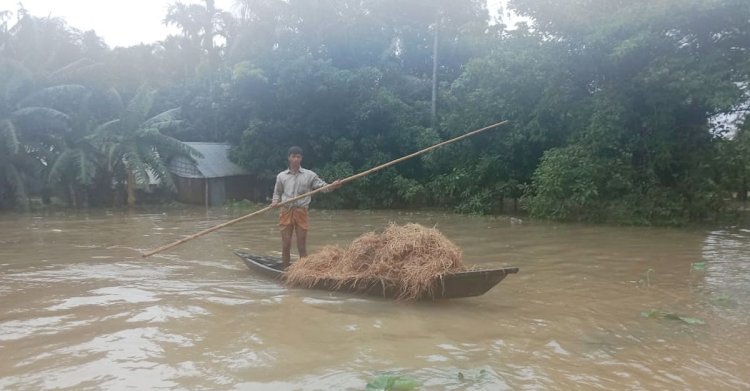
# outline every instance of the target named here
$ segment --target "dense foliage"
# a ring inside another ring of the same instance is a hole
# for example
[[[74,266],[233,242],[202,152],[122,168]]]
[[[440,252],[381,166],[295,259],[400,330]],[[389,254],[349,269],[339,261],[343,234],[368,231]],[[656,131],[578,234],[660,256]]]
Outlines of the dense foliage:
[[[318,205],[355,208],[438,207],[473,213],[497,213],[519,204],[535,217],[637,224],[682,224],[715,216],[733,196],[745,200],[750,184],[750,8],[745,0],[576,1],[510,0],[509,8],[530,22],[511,28],[492,21],[483,0],[260,0],[238,0],[234,11],[217,9],[212,0],[197,4],[173,3],[163,20],[182,32],[151,45],[110,48],[93,32],[81,32],[59,19],[34,17],[23,9],[0,13],[0,208],[25,207],[30,196],[67,200],[72,205],[107,205],[119,198],[133,201],[134,189],[148,185],[148,172],[171,185],[164,163],[170,156],[193,154],[175,140],[230,142],[234,160],[255,172],[260,181],[269,180],[285,165],[284,151],[293,143],[305,148],[305,164],[329,180],[345,177],[470,130],[507,119],[512,124],[369,176],[319,199]]]

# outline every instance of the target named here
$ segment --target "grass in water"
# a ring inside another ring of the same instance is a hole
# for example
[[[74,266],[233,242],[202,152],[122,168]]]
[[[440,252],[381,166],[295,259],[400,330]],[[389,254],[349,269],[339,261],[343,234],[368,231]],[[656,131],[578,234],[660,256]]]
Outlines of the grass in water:
[[[384,374],[378,376],[367,383],[366,388],[367,391],[379,391],[383,390],[387,391],[394,390],[412,390],[417,388],[422,385],[418,380],[404,375],[394,375]]]
[[[485,380],[487,374],[487,370],[482,369],[477,373],[470,373],[464,374],[463,372],[459,371],[457,375],[459,381],[463,382],[474,383],[480,383]]]
[[[695,262],[691,263],[691,272],[694,271],[705,271],[706,267],[706,261],[702,260],[703,261]]]
[[[650,287],[651,285],[651,279],[650,274],[654,273],[654,269],[650,268],[646,270],[646,271],[641,279],[637,281],[638,285],[641,286],[646,287]]]
[[[734,300],[731,296],[724,294],[722,294],[712,299],[711,298],[711,302],[716,305],[727,308],[732,308],[736,306],[737,304],[736,300]]]
[[[704,320],[697,318],[680,315],[675,313],[667,312],[655,309],[650,310],[641,312],[641,316],[648,318],[661,319],[673,320],[677,320],[690,325],[700,325],[705,324]]]

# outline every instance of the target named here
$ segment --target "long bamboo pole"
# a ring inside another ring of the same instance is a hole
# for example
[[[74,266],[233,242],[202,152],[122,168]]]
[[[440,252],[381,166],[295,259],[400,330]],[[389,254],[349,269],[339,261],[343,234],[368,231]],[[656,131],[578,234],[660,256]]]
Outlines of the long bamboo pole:
[[[344,184],[355,180],[401,162],[449,144],[472,136],[487,130],[501,126],[509,122],[506,120],[456,137],[394,160],[375,167],[365,171],[340,180],[340,184]],[[209,233],[258,215],[275,208],[267,205],[267,207],[246,215],[214,226],[166,245],[142,254],[142,257],[148,257]],[[331,188],[335,184],[329,184],[325,186],[295,197],[287,200],[276,205],[278,207],[315,194]]]

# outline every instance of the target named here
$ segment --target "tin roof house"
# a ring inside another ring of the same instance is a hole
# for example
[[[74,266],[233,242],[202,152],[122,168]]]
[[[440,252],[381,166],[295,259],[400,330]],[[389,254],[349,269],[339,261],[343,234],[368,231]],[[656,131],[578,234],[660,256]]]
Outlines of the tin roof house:
[[[271,190],[258,187],[253,175],[247,170],[230,161],[228,155],[231,145],[224,143],[194,142],[185,142],[185,144],[199,151],[204,157],[196,158],[194,162],[184,156],[176,157],[169,162],[169,170],[173,173],[177,190],[177,200],[185,203],[212,206],[222,205],[229,200],[240,200],[245,199],[262,202],[264,194]]]

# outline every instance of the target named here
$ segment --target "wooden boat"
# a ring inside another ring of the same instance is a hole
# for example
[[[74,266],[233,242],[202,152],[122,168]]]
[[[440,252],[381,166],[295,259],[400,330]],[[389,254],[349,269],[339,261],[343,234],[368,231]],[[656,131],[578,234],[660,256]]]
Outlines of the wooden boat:
[[[447,274],[438,279],[434,283],[431,294],[426,294],[419,299],[433,300],[479,296],[485,293],[500,282],[509,274],[518,273],[519,268],[500,268],[498,269],[478,270]],[[379,281],[359,281],[353,285],[338,286],[338,281],[330,279],[323,279],[310,288],[346,292],[388,298],[397,298],[399,294],[398,288],[393,285],[385,284]],[[250,269],[266,276],[283,281],[285,273],[283,270],[281,258],[252,254],[241,251],[234,251]]]

